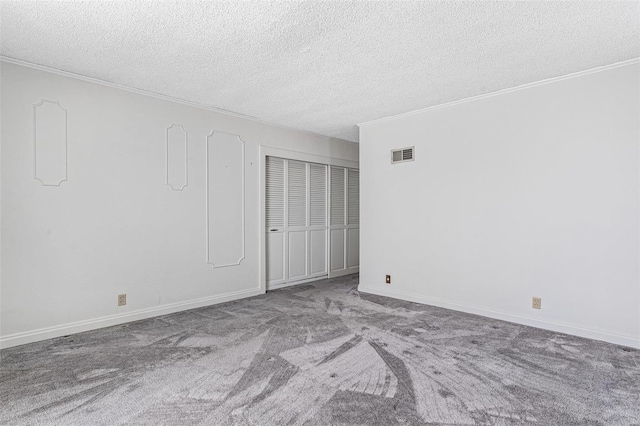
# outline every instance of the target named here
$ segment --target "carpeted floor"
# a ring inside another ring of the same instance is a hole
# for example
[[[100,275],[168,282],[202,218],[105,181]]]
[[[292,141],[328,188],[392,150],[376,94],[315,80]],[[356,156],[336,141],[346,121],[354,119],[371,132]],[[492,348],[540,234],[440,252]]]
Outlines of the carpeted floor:
[[[1,350],[0,397],[0,425],[363,425],[428,424],[467,425],[640,425],[640,351],[432,307],[357,292],[357,275],[272,291],[266,295],[9,349]]]

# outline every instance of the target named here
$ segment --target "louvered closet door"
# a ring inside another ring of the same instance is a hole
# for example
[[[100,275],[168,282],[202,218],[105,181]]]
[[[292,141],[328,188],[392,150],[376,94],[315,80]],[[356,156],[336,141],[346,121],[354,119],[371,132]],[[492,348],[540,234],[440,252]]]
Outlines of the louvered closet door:
[[[346,169],[332,166],[330,177],[330,235],[330,275],[345,269],[345,265],[344,259],[345,255],[346,220],[345,216],[346,194],[346,189],[345,185],[346,181],[345,174]]]
[[[327,262],[327,166],[323,165],[271,157],[267,157],[266,168],[267,284],[271,289],[327,276],[328,271]]]
[[[307,164],[302,162],[288,160],[288,174],[287,178],[288,186],[287,202],[288,210],[287,230],[288,244],[288,275],[287,277],[289,281],[302,280],[308,275],[307,270],[307,172]]]
[[[354,169],[347,169],[347,221],[346,262],[346,268],[350,273],[355,272],[353,268],[359,268],[359,180],[359,171]]]
[[[332,166],[330,170],[330,228],[329,232],[330,240],[330,264],[329,277],[333,277],[358,272],[359,268],[359,170]]]
[[[327,166],[318,164],[309,164],[310,178],[310,187],[309,210],[310,214],[309,231],[309,272],[311,277],[326,277],[328,273],[327,254],[328,249],[327,245],[328,241],[328,223],[327,218],[328,198],[327,185],[328,187]]]
[[[285,278],[285,169],[285,160],[273,157],[266,157],[266,192],[265,196],[266,200],[266,227],[267,231],[266,240],[266,250],[267,282],[272,283],[283,282]]]

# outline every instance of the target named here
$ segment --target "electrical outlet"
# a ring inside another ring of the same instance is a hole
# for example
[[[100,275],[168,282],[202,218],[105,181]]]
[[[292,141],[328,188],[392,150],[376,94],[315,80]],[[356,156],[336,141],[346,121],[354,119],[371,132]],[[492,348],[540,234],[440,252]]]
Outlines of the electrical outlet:
[[[126,294],[119,294],[118,297],[118,306],[122,306],[126,305]]]
[[[391,282],[391,277],[390,275],[386,275],[386,284],[390,284]]]
[[[532,308],[535,309],[541,309],[541,298],[537,297],[533,297],[532,300]]]

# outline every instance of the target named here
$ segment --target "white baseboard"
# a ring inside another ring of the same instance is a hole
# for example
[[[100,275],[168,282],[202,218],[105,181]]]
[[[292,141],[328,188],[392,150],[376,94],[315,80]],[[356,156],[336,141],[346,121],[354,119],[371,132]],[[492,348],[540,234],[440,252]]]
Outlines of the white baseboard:
[[[633,348],[640,349],[640,335],[638,338],[579,327],[578,326],[542,320],[495,311],[480,307],[465,305],[438,299],[424,297],[398,291],[382,289],[374,287],[369,287],[361,284],[357,287],[360,292],[367,293],[399,299],[478,315],[510,322],[543,329],[586,338],[608,342]]]
[[[307,279],[291,282],[284,282],[273,284],[268,284],[268,282],[266,286],[268,291],[270,291],[278,289],[297,285],[304,284],[316,281],[327,279],[329,277],[326,275],[321,275],[319,276],[311,277]]]
[[[358,266],[350,268],[335,271],[331,271],[329,274],[329,278],[333,278],[352,274],[359,273],[359,268]]]
[[[112,315],[50,327],[4,336],[0,336],[0,348],[6,348],[87,331],[126,323],[181,311],[212,305],[263,294],[259,289],[253,289],[234,292],[164,305],[135,311]]]

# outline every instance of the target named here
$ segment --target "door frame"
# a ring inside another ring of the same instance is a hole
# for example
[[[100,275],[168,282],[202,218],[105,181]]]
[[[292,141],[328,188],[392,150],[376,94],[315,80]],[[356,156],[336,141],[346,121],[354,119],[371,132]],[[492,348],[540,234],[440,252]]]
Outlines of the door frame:
[[[291,160],[322,164],[329,166],[334,166],[359,169],[359,162],[313,154],[265,146],[259,146],[259,153],[260,166],[259,175],[259,194],[260,199],[259,206],[259,266],[259,291],[266,294],[266,280],[267,282],[266,269],[266,157],[271,156]]]

